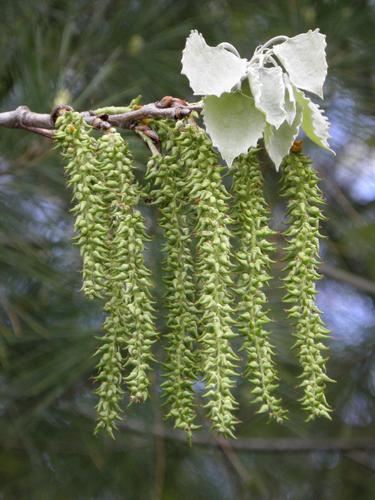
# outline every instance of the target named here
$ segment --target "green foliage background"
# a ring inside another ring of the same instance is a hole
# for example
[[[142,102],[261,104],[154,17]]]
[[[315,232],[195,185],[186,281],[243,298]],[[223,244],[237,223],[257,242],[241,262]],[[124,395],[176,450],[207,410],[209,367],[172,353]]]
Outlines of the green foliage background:
[[[7,110],[24,103],[35,111],[46,112],[61,99],[79,109],[121,104],[142,93],[144,103],[169,95],[192,98],[187,81],[180,73],[181,51],[190,28],[198,28],[211,45],[227,40],[237,46],[243,56],[249,55],[259,43],[279,34],[294,35],[318,26],[327,35],[329,71],[326,105],[332,124],[334,159],[306,144],[316,162],[327,203],[323,233],[329,236],[322,246],[325,278],[320,285],[319,304],[331,329],[329,375],[339,381],[328,389],[328,398],[335,409],[332,422],[320,421],[306,424],[296,400],[296,359],[289,353],[293,340],[281,308],[281,294],[277,282],[271,283],[270,294],[273,317],[277,318],[272,339],[278,349],[282,394],[291,413],[286,425],[270,424],[249,405],[249,385],[241,382],[236,389],[240,403],[238,438],[357,438],[375,439],[375,235],[374,90],[373,63],[374,3],[370,0],[279,0],[269,1],[77,0],[1,1],[0,43],[0,110]],[[102,319],[100,302],[89,303],[80,292],[80,262],[77,248],[72,246],[73,222],[69,211],[71,194],[65,187],[62,163],[48,141],[24,132],[0,129],[0,498],[9,499],[257,499],[370,499],[375,497],[375,453],[366,452],[263,453],[239,452],[214,446],[189,446],[159,435],[170,428],[161,418],[160,395],[155,386],[150,402],[126,409],[127,419],[115,442],[104,436],[94,437],[94,354]],[[147,257],[159,284],[162,236],[152,209],[143,209],[152,238]],[[286,205],[278,196],[279,178],[267,164],[265,173],[275,229],[283,228],[282,210]],[[129,137],[141,176],[148,155],[140,140]],[[218,444],[203,424],[203,435],[214,445]],[[155,292],[159,300],[164,290],[160,285]]]

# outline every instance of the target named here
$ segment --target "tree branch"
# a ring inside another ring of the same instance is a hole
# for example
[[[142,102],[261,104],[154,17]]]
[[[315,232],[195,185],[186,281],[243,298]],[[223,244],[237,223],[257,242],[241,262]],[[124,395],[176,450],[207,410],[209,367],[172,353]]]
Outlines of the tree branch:
[[[188,116],[194,111],[200,112],[203,109],[201,103],[194,103],[190,104],[183,100],[167,96],[157,102],[143,105],[123,113],[115,114],[104,114],[98,115],[93,111],[83,111],[81,114],[87,123],[95,128],[102,129],[107,129],[111,127],[132,128],[140,121],[146,118],[162,118],[179,119]],[[27,106],[20,106],[13,110],[0,113],[0,127],[11,128],[17,128],[36,133],[49,138],[53,137],[55,110],[50,114],[32,112]]]
[[[350,453],[351,452],[369,452],[373,453],[375,450],[375,440],[367,437],[353,437],[349,438],[337,437],[332,438],[326,437],[314,438],[294,437],[274,438],[250,437],[252,438],[225,439],[221,436],[207,433],[201,431],[194,434],[192,440],[192,444],[200,447],[209,448],[222,448],[223,444],[238,452],[271,453],[306,453],[318,451]],[[167,427],[149,426],[136,419],[129,419],[117,423],[118,431],[148,437],[159,437],[169,442],[180,443],[184,445],[189,446],[186,435],[183,431],[177,430],[173,430]],[[90,409],[81,409],[80,415],[92,422],[96,420],[96,414]]]
[[[330,278],[347,283],[358,289],[362,291],[370,294],[375,295],[375,283],[372,281],[357,275],[353,273],[330,265],[325,263],[320,263],[320,270],[326,277]]]
[[[368,438],[303,438],[252,438],[226,439],[220,438],[216,439],[203,433],[196,433],[192,439],[192,444],[198,446],[214,448],[221,448],[223,442],[234,450],[244,452],[281,453],[306,453],[316,451],[339,452],[368,451],[372,453],[375,449],[375,441]],[[150,429],[138,422],[132,421],[118,423],[119,430],[144,435],[148,435],[159,436],[168,441],[187,443],[186,437],[183,432],[167,429]]]

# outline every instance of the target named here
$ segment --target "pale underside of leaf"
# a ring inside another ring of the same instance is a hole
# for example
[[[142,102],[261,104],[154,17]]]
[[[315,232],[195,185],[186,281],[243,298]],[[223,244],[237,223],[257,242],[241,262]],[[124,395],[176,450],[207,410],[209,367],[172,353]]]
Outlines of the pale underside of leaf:
[[[265,119],[263,114],[255,107],[253,99],[239,92],[223,94],[221,97],[208,96],[204,99],[203,116],[207,132],[209,134],[214,145],[219,151],[226,163],[230,166],[235,158],[241,154],[247,152],[250,147],[256,147],[258,141],[261,137],[265,126]]]
[[[294,120],[292,124],[285,122],[277,129],[267,123],[264,134],[264,142],[267,152],[274,164],[277,172],[279,170],[282,160],[289,152],[292,145],[298,134],[302,120],[302,108],[298,105]]]
[[[284,105],[286,113],[286,120],[289,125],[293,124],[296,114],[296,102],[295,89],[290,80],[287,73],[283,73],[283,78],[285,86],[285,100]]]
[[[195,95],[210,95],[219,96],[225,92],[230,92],[241,80],[246,74],[247,68],[247,60],[239,58],[223,46],[211,47],[206,43],[202,35],[196,31],[192,31],[190,35],[187,39],[182,58],[182,74],[186,75],[194,92]]]
[[[325,115],[323,110],[321,109],[300,91],[296,90],[296,96],[298,105],[301,106],[303,115],[302,123],[302,127],[307,136],[314,142],[321,147],[335,154],[333,150],[329,148],[328,140],[330,136],[329,133],[329,120]]]
[[[248,69],[248,75],[250,87],[257,108],[265,114],[267,123],[271,124],[277,128],[283,123],[286,118],[286,112],[284,107],[285,93],[285,86],[281,67],[274,67],[268,68],[252,66]]]
[[[288,73],[291,81],[296,87],[314,93],[323,99],[323,86],[327,73],[327,66],[325,50],[326,46],[325,35],[321,34],[318,29],[313,31],[309,30],[307,33],[301,34],[289,39],[282,43],[273,47],[273,51]]]

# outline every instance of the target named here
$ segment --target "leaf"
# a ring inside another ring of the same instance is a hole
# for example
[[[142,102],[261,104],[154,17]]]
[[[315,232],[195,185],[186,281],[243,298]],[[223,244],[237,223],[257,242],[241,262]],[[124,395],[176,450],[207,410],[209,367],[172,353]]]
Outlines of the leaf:
[[[211,138],[213,143],[217,148],[225,161],[230,166],[235,158],[241,154],[247,152],[250,147],[256,147],[258,141],[261,137],[265,126],[265,119],[263,114],[255,108],[253,99],[239,92],[234,93],[227,93],[219,97],[209,96],[204,99],[203,115],[206,129]]]
[[[277,128],[285,121],[286,115],[284,106],[285,94],[285,87],[281,67],[276,67],[266,68],[262,67],[250,66],[248,73],[249,83],[254,99],[256,107],[266,115],[266,121]]]
[[[247,60],[240,58],[225,48],[225,43],[221,46],[212,47],[208,46],[201,34],[194,30],[187,39],[182,58],[182,74],[186,75],[193,90],[195,95],[210,95],[219,96],[225,92],[230,92],[236,84],[239,84],[242,78],[246,75],[247,67]]]
[[[325,35],[321,34],[318,29],[313,31],[309,30],[307,33],[301,34],[289,39],[282,43],[273,47],[273,51],[280,61],[288,73],[291,81],[295,86],[313,93],[323,98],[323,86],[327,73],[327,66],[325,50],[326,46]]]
[[[303,116],[302,123],[302,127],[308,137],[319,146],[335,154],[335,152],[329,147],[328,140],[330,136],[329,133],[329,119],[324,115],[324,111],[319,108],[319,106],[314,103],[300,91],[297,88],[296,92],[297,102],[300,107],[301,105]]]
[[[292,124],[295,118],[296,114],[296,104],[295,87],[291,83],[287,73],[283,73],[283,77],[285,86],[285,100],[284,105],[286,113],[286,120],[290,126]]]
[[[283,159],[288,154],[292,145],[298,134],[302,119],[302,109],[298,106],[294,120],[292,124],[285,122],[277,129],[269,124],[266,125],[264,136],[264,141],[267,152],[274,164],[277,172]]]

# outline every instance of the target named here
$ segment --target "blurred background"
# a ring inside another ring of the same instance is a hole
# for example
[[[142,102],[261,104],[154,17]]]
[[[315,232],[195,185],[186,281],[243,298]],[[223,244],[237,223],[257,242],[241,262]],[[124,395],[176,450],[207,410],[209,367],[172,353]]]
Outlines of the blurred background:
[[[318,300],[327,325],[331,329],[329,375],[338,381],[328,387],[328,399],[334,408],[333,419],[306,424],[296,401],[298,368],[290,347],[294,343],[280,304],[281,293],[278,280],[271,286],[270,299],[274,319],[273,334],[282,381],[282,395],[290,411],[290,420],[283,426],[267,422],[249,403],[249,385],[240,381],[235,391],[240,400],[238,441],[226,444],[211,434],[204,419],[196,444],[189,448],[162,418],[159,389],[160,375],[157,369],[150,402],[125,409],[126,418],[115,441],[103,436],[94,437],[94,352],[102,321],[101,303],[88,301],[80,294],[80,258],[72,243],[73,221],[69,212],[71,195],[64,186],[63,164],[48,140],[19,130],[0,130],[0,499],[149,499],[158,500],[305,499],[375,499],[375,133],[374,63],[375,2],[371,0],[274,0],[270,1],[180,0],[69,0],[1,1],[0,60],[0,110],[5,111],[25,103],[34,111],[47,112],[58,102],[68,103],[80,110],[107,105],[122,105],[141,93],[147,103],[168,95],[193,99],[186,78],[180,75],[181,52],[190,29],[197,28],[212,46],[224,40],[233,43],[246,58],[258,44],[280,34],[292,36],[317,27],[327,35],[329,72],[324,105],[332,124],[332,146],[337,154],[335,158],[305,141],[305,148],[312,156],[322,179],[321,186],[327,201],[322,248],[322,275]],[[163,238],[152,209],[143,209],[152,238],[147,255],[156,283],[160,283],[160,245]],[[276,228],[283,227],[283,205],[278,197],[278,177],[266,163],[264,170]],[[129,137],[141,174],[148,154],[140,140]],[[154,293],[159,301],[163,291],[159,284]],[[359,441],[368,443],[368,450],[358,446]]]

